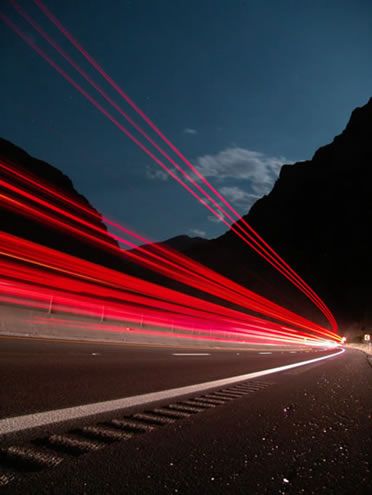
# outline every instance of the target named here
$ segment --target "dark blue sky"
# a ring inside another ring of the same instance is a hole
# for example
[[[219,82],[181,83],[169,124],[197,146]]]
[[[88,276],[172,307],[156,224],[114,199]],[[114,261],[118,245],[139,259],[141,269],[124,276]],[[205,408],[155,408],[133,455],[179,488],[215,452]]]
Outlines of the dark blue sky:
[[[89,0],[46,0],[47,5],[107,71],[174,142],[242,212],[246,212],[256,197],[269,190],[281,163],[310,158],[317,147],[328,142],[343,129],[352,109],[365,103],[372,94],[372,2],[368,0],[246,0]],[[224,226],[210,220],[208,212],[171,180],[163,180],[149,159],[11,31],[3,25],[0,31],[0,53],[2,64],[0,83],[0,135],[61,169],[72,178],[76,186],[99,209],[107,215],[155,239],[162,239],[182,233],[204,233],[210,237],[224,232]],[[73,56],[74,51],[30,1],[19,1]],[[0,8],[31,35],[32,31],[5,1]],[[87,68],[82,58],[76,57]]]

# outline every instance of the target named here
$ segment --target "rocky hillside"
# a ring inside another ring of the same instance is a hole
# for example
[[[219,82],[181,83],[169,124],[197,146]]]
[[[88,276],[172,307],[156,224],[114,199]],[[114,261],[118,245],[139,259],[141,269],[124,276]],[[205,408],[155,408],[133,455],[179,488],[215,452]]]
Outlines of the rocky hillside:
[[[163,246],[168,248],[173,249],[181,253],[187,252],[191,250],[196,247],[203,245],[208,245],[209,240],[199,237],[193,237],[186,235],[179,235],[162,242],[155,243],[155,245]],[[146,247],[147,246],[141,246]]]
[[[270,194],[257,201],[245,218],[303,277],[325,300],[342,323],[355,323],[362,326],[372,325],[372,123],[372,98],[366,105],[353,111],[345,130],[330,143],[317,151],[311,160],[283,166],[279,177]],[[259,280],[251,281],[249,275],[250,269],[255,267],[255,257],[250,255],[233,233],[229,232],[211,242],[208,248],[202,247],[188,253],[210,264],[242,282],[260,289],[265,287]],[[258,264],[263,280],[268,280],[269,272]],[[283,293],[290,297],[286,288]]]
[[[372,326],[372,190],[372,98],[365,106],[355,109],[344,131],[329,144],[319,149],[310,160],[283,166],[279,177],[270,194],[257,201],[245,218],[314,289],[326,302],[342,324],[354,324],[359,328]],[[183,252],[244,285],[274,300],[319,322],[324,322],[311,303],[256,254],[250,250],[229,230],[219,238],[209,241],[181,236],[167,240],[164,244]],[[129,273],[180,289],[178,285],[129,262],[120,262],[97,250],[89,248],[82,240],[51,230],[35,221],[31,222],[14,213],[5,212],[0,205],[1,229],[96,262],[121,269]],[[32,157],[7,141],[0,139],[0,157],[9,161],[50,183],[72,197],[81,201],[93,210],[89,202],[76,191],[71,181],[56,168]],[[105,229],[103,223],[97,220],[98,224]]]
[[[33,241],[86,259],[94,262],[101,263],[111,266],[115,266],[115,259],[109,256],[98,249],[91,248],[83,239],[64,233],[59,229],[48,226],[40,222],[35,218],[31,219],[23,216],[11,209],[5,208],[4,203],[0,203],[0,229],[10,233]],[[24,171],[36,178],[51,185],[57,190],[74,200],[80,202],[87,208],[97,214],[97,212],[85,197],[78,193],[70,179],[55,167],[45,162],[32,157],[23,150],[6,140],[0,138],[0,162],[11,164],[15,168],[20,171]],[[0,167],[0,178],[9,181],[16,186],[21,186],[21,182],[14,178],[10,178]],[[94,223],[106,232],[106,228],[102,221],[98,218]],[[104,233],[102,237],[111,243],[117,245],[109,235]]]

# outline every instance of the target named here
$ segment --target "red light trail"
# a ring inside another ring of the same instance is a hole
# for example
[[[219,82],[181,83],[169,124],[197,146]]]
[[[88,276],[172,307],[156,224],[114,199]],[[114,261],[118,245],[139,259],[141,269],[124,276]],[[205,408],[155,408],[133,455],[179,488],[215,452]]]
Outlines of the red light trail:
[[[81,214],[88,215],[96,219],[100,219],[99,215],[86,207],[60,193],[54,191],[39,180],[38,182],[26,174],[0,161],[0,168],[9,178],[14,177],[22,183],[23,187],[27,186],[27,191],[8,182],[0,179],[0,188],[16,196],[15,198],[4,193],[0,195],[0,200],[5,208],[15,209],[21,213],[46,224],[49,228],[63,230],[77,237],[85,240],[105,250],[130,259],[164,275],[172,279],[233,304],[281,321],[290,324],[294,324],[307,330],[316,328],[323,336],[325,329],[235,283],[185,256],[181,255],[162,246],[153,245],[146,249],[137,247],[135,251],[124,251],[98,235],[106,235],[105,231],[93,223],[82,218]],[[47,194],[51,199],[69,206],[69,211],[41,198],[43,194]],[[121,243],[136,247],[133,243],[121,237],[114,235],[112,237]],[[139,239],[148,244],[148,240],[124,228],[125,233]],[[76,211],[71,213],[71,206]],[[73,222],[73,224],[66,222],[66,219]],[[334,335],[329,331],[330,336]]]
[[[52,296],[56,308],[76,317],[80,315],[98,316],[104,305],[107,318],[121,321],[138,322],[138,312],[142,311],[148,324],[168,328],[171,320],[173,327],[189,331],[197,328],[205,332],[205,327],[216,329],[212,335],[224,332],[224,338],[244,338],[244,342],[302,342],[305,337],[311,342],[319,340],[339,340],[338,336],[316,324],[258,295],[184,256],[160,246],[153,246],[154,252],[141,248],[128,252],[109,242],[107,233],[93,222],[101,217],[82,204],[54,190],[50,186],[7,163],[0,161],[0,169],[7,180],[0,179],[0,201],[3,207],[47,225],[49,229],[56,229],[84,240],[101,249],[129,258],[178,281],[240,307],[241,311],[232,309],[156,285],[70,256],[4,233],[0,234],[0,253],[3,279],[7,283],[0,285],[1,302],[20,302],[24,305],[44,309]],[[278,321],[268,321],[245,312],[253,311]],[[122,229],[127,233],[142,240],[147,240],[126,229]],[[113,237],[123,243],[128,242],[119,236]],[[96,322],[87,322],[86,327],[94,326]]]
[[[205,332],[207,328],[212,328],[215,339],[222,331],[226,340],[236,339],[247,342],[260,341],[299,343],[305,338],[312,342],[328,340],[339,341],[336,321],[326,305],[302,279],[239,215],[220,193],[216,190],[105,72],[39,0],[33,0],[49,19],[101,75],[192,172],[191,176],[139,126],[15,1],[10,1],[18,12],[123,118],[179,172],[180,176],[160,159],[139,139],[130,132],[15,24],[6,16],[0,13],[1,19],[109,120],[215,216],[219,217],[232,231],[306,295],[328,319],[332,332],[277,304],[239,285],[196,262],[165,247],[152,244],[145,249],[137,246],[133,241],[111,234],[112,239],[136,250],[124,251],[109,241],[106,232],[93,221],[102,220],[99,215],[83,205],[7,163],[1,162],[0,167],[8,180],[0,180],[0,203],[4,207],[112,253],[128,258],[170,278],[242,309],[232,309],[126,275],[3,233],[0,237],[0,255],[4,283],[0,287],[0,300],[42,308],[46,301],[53,297],[54,303],[63,312],[77,316],[82,314],[97,316],[104,305],[107,320],[138,322],[138,310],[142,311],[149,325],[167,328],[171,319],[172,327],[188,332],[196,327]],[[138,242],[149,244],[147,239],[103,217],[106,223]],[[276,321],[269,321],[245,312],[257,313]],[[86,328],[96,326],[96,322],[85,322]],[[201,181],[210,192],[203,189]],[[106,323],[106,328],[116,324]],[[186,183],[181,176],[192,185]]]
[[[229,227],[253,249],[281,272],[287,278],[306,294],[323,313],[330,323],[333,330],[337,332],[337,324],[332,314],[326,305],[312,289],[306,283],[264,240],[239,214],[217,189],[215,189],[199,171],[161,131],[152,121],[134,102],[102,68],[94,59],[78,42],[49,9],[45,6],[41,0],[34,0],[34,2],[45,15],[70,42],[84,57],[91,65],[149,126],[191,170],[206,186],[232,213],[235,217],[235,219],[218,204],[218,202],[201,188],[197,182],[172,160],[171,162],[181,174],[189,180],[222,214],[215,210],[213,214]],[[227,222],[225,222],[224,217],[228,218],[232,222],[240,221],[240,223],[233,227]],[[202,203],[209,209],[208,204],[201,200]],[[141,134],[148,138],[148,136],[141,130]],[[169,159],[168,155],[161,151],[164,156]],[[174,178],[169,168],[168,173]],[[244,240],[242,237],[240,231],[244,234]],[[138,131],[139,126],[135,126]],[[12,0],[13,4],[16,2]]]
[[[199,337],[251,343],[282,343],[303,344],[305,338],[311,343],[316,344],[332,338],[326,332],[323,339],[312,332],[305,332],[260,318],[166,288],[86,261],[5,233],[0,233],[0,260],[2,277],[0,285],[0,301],[47,311],[52,297],[54,311],[62,317],[56,319],[58,325],[95,329],[103,307],[105,307],[105,325],[97,327],[101,330],[114,331],[123,331],[119,324],[130,324],[134,331],[166,336],[170,327],[178,331],[181,338],[185,332],[186,337],[192,338],[195,331],[199,332]],[[146,330],[139,325],[140,316],[144,325],[152,327]],[[46,323],[45,317],[41,314],[38,321]],[[82,316],[86,316],[86,320],[81,321]],[[71,320],[71,316],[79,320]]]
[[[205,196],[207,200],[203,199],[158,158],[141,142],[125,128],[106,110],[64,71],[42,50],[16,26],[6,16],[2,16],[3,21],[12,29],[41,56],[115,125],[133,141],[174,179],[188,191],[212,213],[230,228],[239,237],[297,287],[306,294],[327,318],[333,330],[337,331],[337,324],[332,314],[325,304],[319,297],[302,279],[252,228],[234,209],[226,200],[200,173],[164,135],[144,113],[103,70],[97,63],[80,45],[76,40],[40,0],[33,0],[48,18],[99,73],[144,120],[151,128],[177,155],[223,204],[235,215],[235,219],[212,197],[165,152],[110,98],[105,93],[66,53],[15,1],[10,1],[24,19],[32,25],[46,41],[52,45],[94,88],[143,136],[200,192]],[[215,208],[210,207],[209,201]],[[231,223],[227,222],[225,216]]]

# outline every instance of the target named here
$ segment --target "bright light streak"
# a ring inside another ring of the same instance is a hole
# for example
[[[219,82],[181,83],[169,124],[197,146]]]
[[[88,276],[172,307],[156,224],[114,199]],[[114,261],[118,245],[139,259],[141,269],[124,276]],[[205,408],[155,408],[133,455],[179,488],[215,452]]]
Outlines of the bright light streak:
[[[67,260],[66,255],[33,244],[32,249],[19,239],[15,243],[5,236],[1,238],[4,246],[0,254],[13,261],[2,262],[3,276],[14,281],[14,286],[8,285],[2,295],[4,302],[19,301],[28,306],[30,299],[38,308],[52,296],[60,310],[76,316],[80,314],[95,316],[101,313],[101,305],[106,306],[106,317],[119,321],[132,317],[140,309],[146,308],[148,324],[189,330],[201,322],[210,336],[223,332],[256,339],[295,343],[306,339],[309,346],[314,341],[322,345],[341,340],[336,334],[246,289],[205,267],[179,254],[160,246],[152,246],[146,249],[139,248],[134,252],[124,252],[108,240],[107,234],[93,222],[101,218],[82,205],[6,164],[0,163],[1,168],[27,186],[26,190],[1,179],[0,186],[8,192],[0,195],[3,206],[73,236],[121,256],[126,256],[166,276],[240,307],[243,311],[234,310],[161,287],[90,264],[76,258]],[[30,38],[5,16],[0,13],[0,18],[27,43],[91,103],[197,199],[214,214],[222,214],[232,222],[236,220],[227,212],[150,137],[132,120],[26,12],[13,1],[15,8],[106,100],[165,158],[208,200],[203,199],[129,131],[125,128]],[[312,300],[329,320],[333,329],[337,328],[334,318],[321,300],[305,283],[249,225],[242,220],[231,227],[234,232]],[[134,109],[192,171],[234,214],[238,215],[227,202],[160,131],[152,122],[109,77],[84,50],[84,55]],[[82,54],[82,48],[39,0],[35,0],[37,4]],[[105,221],[131,237],[142,242],[147,240],[113,222]],[[245,314],[246,310],[256,312],[290,326]],[[116,240],[131,247],[137,246],[132,242],[113,234]],[[90,220],[82,217],[81,212],[85,212]],[[54,202],[45,199],[45,192]],[[29,189],[30,185],[36,190],[32,193]],[[71,212],[70,205],[76,210]]]
[[[3,21],[21,37],[35,50],[100,111],[158,164],[165,170],[181,185],[186,189],[216,216],[222,217],[224,222],[245,242],[313,301],[316,306],[322,311],[330,323],[333,330],[337,331],[337,324],[333,316],[325,304],[317,295],[303,280],[259,235],[248,223],[244,221],[227,201],[200,173],[166,137],[144,113],[103,70],[97,63],[80,45],[76,40],[40,0],[34,0],[38,6],[51,21],[100,74],[145,121],[150,127],[192,171],[192,175],[187,174],[178,164],[121,109],[76,63],[16,2],[12,2],[19,13],[60,53],[92,86],[112,106],[159,152],[202,194],[206,197],[208,201],[202,200],[198,194],[192,189],[126,129],[92,97],[85,91],[31,40],[26,36],[6,17],[2,16]],[[207,193],[193,177],[193,175],[197,176],[206,187],[217,197],[217,201]],[[235,218],[221,207],[218,200],[222,202],[233,214]],[[225,221],[225,216],[233,225]],[[238,219],[239,223],[233,224]],[[213,207],[208,203],[212,203]]]
[[[132,253],[125,252],[108,242],[97,236],[97,232],[101,234],[107,234],[102,229],[74,214],[52,204],[30,193],[10,184],[5,181],[0,180],[0,186],[18,195],[58,214],[64,216],[78,224],[82,224],[86,228],[96,232],[92,235],[60,219],[32,206],[3,194],[0,198],[8,202],[11,208],[15,208],[20,212],[45,223],[51,228],[63,229],[79,237],[83,236],[85,240],[88,240],[96,244],[101,248],[107,249],[121,255],[129,255],[140,260],[147,266],[191,286],[248,309],[261,312],[263,314],[295,324],[308,330],[310,329],[323,335],[328,335],[333,338],[332,334],[324,329],[277,305],[243,288],[199,264],[195,264],[190,260],[177,254],[162,248],[163,257],[156,255],[157,261],[169,263],[169,259],[173,259],[171,270],[164,265],[160,265]],[[9,173],[12,169],[0,162],[0,166]],[[63,195],[58,195],[58,199],[63,199]],[[145,249],[145,257],[149,254]],[[22,179],[25,180],[25,176],[21,175]],[[29,181],[28,185],[34,183]]]
[[[168,336],[177,336],[181,338],[223,340],[227,341],[257,343],[257,342],[298,344],[302,342],[305,334],[309,342],[324,341],[319,336],[288,327],[284,332],[281,325],[184,294],[126,275],[4,233],[0,233],[1,274],[7,284],[0,284],[0,301],[47,310],[53,296],[53,310],[59,317],[54,319],[41,317],[36,321],[38,325],[52,324],[65,329],[69,327],[82,329],[115,332],[123,332],[123,323],[127,327],[129,321],[135,333]],[[103,307],[105,322],[97,321],[101,316]],[[95,321],[86,320],[87,317],[97,319]],[[73,319],[63,318],[64,313]],[[82,316],[85,320],[80,322]]]
[[[343,349],[337,352],[309,360],[294,363],[282,366],[222,379],[176,388],[119,399],[55,410],[9,418],[0,419],[0,434],[3,435],[37,427],[44,427],[58,422],[82,418],[98,414],[121,410],[128,408],[151,403],[162,400],[168,400],[189,394],[194,394],[217,388],[225,387],[232,384],[281,372],[329,359],[342,355],[345,351]]]

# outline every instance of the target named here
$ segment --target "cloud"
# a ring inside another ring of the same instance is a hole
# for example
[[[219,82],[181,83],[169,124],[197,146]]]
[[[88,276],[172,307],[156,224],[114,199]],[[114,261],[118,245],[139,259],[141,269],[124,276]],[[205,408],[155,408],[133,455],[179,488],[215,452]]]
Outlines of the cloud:
[[[198,131],[196,129],[190,128],[185,128],[183,131],[184,134],[196,135]]]
[[[155,180],[167,181],[170,177],[168,173],[167,173],[161,169],[156,169],[152,167],[148,166],[146,170],[146,176],[148,179]]]
[[[206,237],[206,235],[207,235],[205,231],[198,229],[189,229],[189,234],[192,235],[199,237]]]
[[[253,192],[259,194],[264,194],[269,191],[278,175],[280,168],[287,160],[282,157],[268,156],[263,153],[239,147],[231,147],[221,151],[213,155],[204,155],[197,158],[197,166],[200,173],[206,177],[213,177],[220,181],[229,179],[240,180],[246,180],[250,182],[250,186]]]
[[[242,214],[247,212],[257,199],[268,193],[271,189],[279,174],[280,169],[283,163],[289,163],[285,157],[272,156],[261,152],[235,146],[231,146],[215,154],[208,154],[197,157],[193,162],[200,173],[208,179],[213,179],[217,188],[224,197]],[[166,181],[170,177],[161,170],[155,170],[149,167],[146,174],[148,178]],[[224,220],[223,216],[219,218],[213,215],[209,215],[208,220],[214,223],[220,223]],[[185,168],[189,175],[197,182],[202,185],[199,176]],[[205,206],[209,205],[216,209],[208,199],[202,198],[198,201]],[[194,129],[185,129],[184,132],[193,133]],[[180,176],[183,181],[185,177]],[[179,172],[175,172],[179,177]]]
[[[284,163],[288,163],[287,159],[283,157],[270,156],[260,152],[238,147],[229,147],[215,154],[203,155],[196,158],[194,163],[200,173],[207,178],[215,178],[218,182],[235,181],[247,181],[249,190],[258,197],[269,192],[278,176],[281,167]],[[153,168],[149,166],[146,171],[147,178],[166,181],[170,177],[162,170]],[[244,192],[241,188],[241,193],[226,186],[221,188],[221,192],[226,195],[230,194],[236,198]],[[186,169],[189,175],[195,180],[199,182],[200,179],[192,172]],[[194,131],[191,129],[185,129],[185,131]],[[178,175],[178,171],[172,170]],[[242,196],[239,200],[243,201]]]
[[[199,199],[199,203],[203,205],[203,206],[207,206],[209,205],[213,210],[217,212],[218,216],[217,215],[209,214],[207,218],[210,222],[215,223],[219,223],[223,222],[226,218],[224,214],[216,207],[215,203],[208,199],[201,198],[203,199]],[[217,205],[218,204],[222,203],[220,201],[216,201]]]
[[[213,223],[222,223],[226,218],[222,213],[218,212],[218,216],[212,215],[208,215],[208,220]]]
[[[220,189],[221,194],[230,202],[238,206],[246,208],[259,198],[260,198],[260,194],[250,193],[244,190],[237,186],[225,186]]]
[[[242,212],[246,212],[253,205],[255,201],[261,197],[259,194],[253,193],[248,192],[241,188],[237,186],[224,186],[219,189],[220,193],[224,196],[227,201],[233,205]],[[213,223],[221,223],[225,220],[229,222],[230,220],[226,216],[219,212],[219,216],[210,215],[206,218]]]

